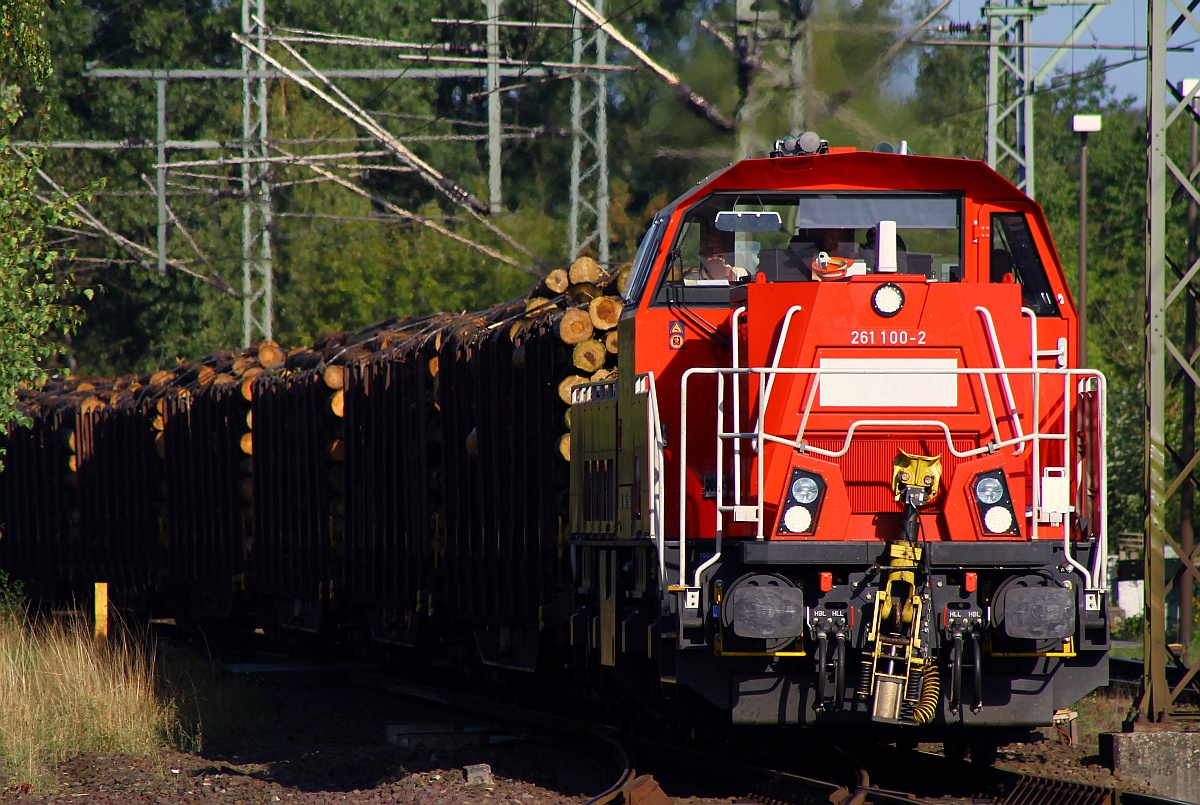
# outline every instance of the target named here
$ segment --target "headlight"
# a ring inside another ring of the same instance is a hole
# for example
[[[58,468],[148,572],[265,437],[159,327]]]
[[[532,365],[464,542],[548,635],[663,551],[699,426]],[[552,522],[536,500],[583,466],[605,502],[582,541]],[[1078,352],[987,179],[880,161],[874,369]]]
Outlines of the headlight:
[[[819,473],[793,466],[790,475],[790,479],[782,490],[782,498],[775,533],[785,535],[811,534],[815,532],[820,521],[822,504],[827,490],[826,483]]]
[[[807,477],[800,477],[793,481],[791,488],[791,496],[797,502],[803,504],[809,504],[816,500],[819,494],[819,487],[817,483],[813,478]]]
[[[1013,514],[1009,509],[1003,506],[993,506],[986,511],[984,518],[984,525],[986,530],[990,533],[999,534],[1009,532],[1013,525]]]
[[[994,504],[1000,501],[1004,494],[1004,486],[998,478],[992,477],[982,477],[977,480],[974,489],[975,496],[979,502],[988,505]]]
[[[812,515],[810,511],[803,506],[797,505],[787,509],[784,515],[782,526],[788,531],[797,534],[806,532],[811,528],[812,522]]]

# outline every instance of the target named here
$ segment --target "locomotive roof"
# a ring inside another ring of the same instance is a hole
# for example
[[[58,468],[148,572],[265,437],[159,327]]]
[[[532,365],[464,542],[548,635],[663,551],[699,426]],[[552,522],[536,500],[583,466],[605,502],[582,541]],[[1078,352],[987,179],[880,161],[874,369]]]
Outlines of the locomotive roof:
[[[841,190],[955,192],[990,201],[1033,201],[982,161],[967,159],[908,155],[863,151],[840,151],[826,154],[744,159],[712,174],[674,200],[661,211],[660,215],[668,215],[681,205],[689,203],[713,192],[727,191],[778,192],[813,190]]]

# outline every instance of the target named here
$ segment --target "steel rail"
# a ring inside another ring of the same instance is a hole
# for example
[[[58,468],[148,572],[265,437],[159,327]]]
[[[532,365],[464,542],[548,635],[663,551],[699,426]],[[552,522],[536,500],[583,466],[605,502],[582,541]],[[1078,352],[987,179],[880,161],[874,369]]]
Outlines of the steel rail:
[[[575,720],[569,720],[544,712],[500,703],[484,696],[447,690],[396,679],[376,673],[351,669],[342,670],[354,684],[457,709],[461,709],[527,725],[566,735],[584,736],[606,747],[610,758],[603,765],[619,769],[614,782],[606,789],[586,801],[585,805],[603,805],[624,801],[625,794],[639,781],[632,757],[621,741],[607,730]]]

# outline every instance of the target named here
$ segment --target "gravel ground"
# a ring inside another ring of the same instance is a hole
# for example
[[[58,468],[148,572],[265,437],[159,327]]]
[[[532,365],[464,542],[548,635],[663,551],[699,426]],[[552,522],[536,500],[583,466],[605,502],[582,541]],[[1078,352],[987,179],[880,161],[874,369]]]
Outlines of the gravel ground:
[[[333,803],[402,803],[406,805],[441,805],[445,803],[519,803],[523,805],[557,805],[580,802],[605,787],[588,758],[532,737],[489,746],[477,735],[436,735],[415,739],[413,748],[393,745],[386,740],[388,725],[449,723],[469,728],[483,725],[385,694],[346,687],[342,680],[328,675],[280,673],[252,677],[247,681],[261,694],[262,712],[251,714],[243,728],[205,739],[203,751],[194,753],[166,751],[155,757],[95,753],[73,759],[58,769],[56,791],[35,794],[15,780],[0,781],[0,801],[8,803],[180,803],[291,803],[298,805]],[[465,782],[465,766],[488,763],[494,778],[488,782]]]
[[[33,793],[19,781],[0,779],[0,803],[89,803],[290,803],[297,805],[325,803],[435,805],[454,803],[513,803],[517,805],[559,805],[582,802],[608,784],[589,759],[561,745],[531,737],[494,744],[470,734],[414,738],[415,747],[393,746],[386,739],[388,725],[445,723],[481,727],[428,706],[373,691],[353,689],[331,674],[277,673],[245,677],[261,707],[237,727],[205,738],[203,751],[191,753],[165,751],[156,757],[98,754],[76,757],[59,768],[55,791]],[[1068,746],[1051,740],[1001,749],[998,767],[1073,781],[1112,786],[1126,786],[1100,765],[1093,746]],[[729,797],[704,797],[705,791],[676,791],[677,802],[692,805],[732,802]],[[489,764],[492,780],[467,783],[464,768],[476,764]]]

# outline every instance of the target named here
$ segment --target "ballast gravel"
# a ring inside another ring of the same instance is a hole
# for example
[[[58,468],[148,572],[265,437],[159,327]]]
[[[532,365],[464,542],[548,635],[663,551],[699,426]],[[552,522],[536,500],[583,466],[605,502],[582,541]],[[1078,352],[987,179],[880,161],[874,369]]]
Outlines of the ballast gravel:
[[[561,805],[584,802],[608,783],[589,758],[560,743],[531,736],[503,736],[487,731],[477,736],[413,735],[408,746],[390,744],[384,737],[399,724],[447,721],[447,715],[428,706],[378,692],[348,686],[344,679],[328,673],[259,674],[247,680],[263,703],[262,714],[249,727],[206,738],[201,752],[163,751],[152,757],[99,752],[74,758],[58,767],[52,791],[33,791],[26,782],[0,776],[0,802],[26,805],[73,805],[77,803],[129,803],[135,805],[286,803],[293,805],[350,804],[449,805],[456,803],[528,805]],[[997,765],[1030,773],[1101,785],[1121,785],[1086,749],[1047,742],[1002,750]],[[728,797],[708,798],[693,789],[675,801],[682,804],[729,803]]]

